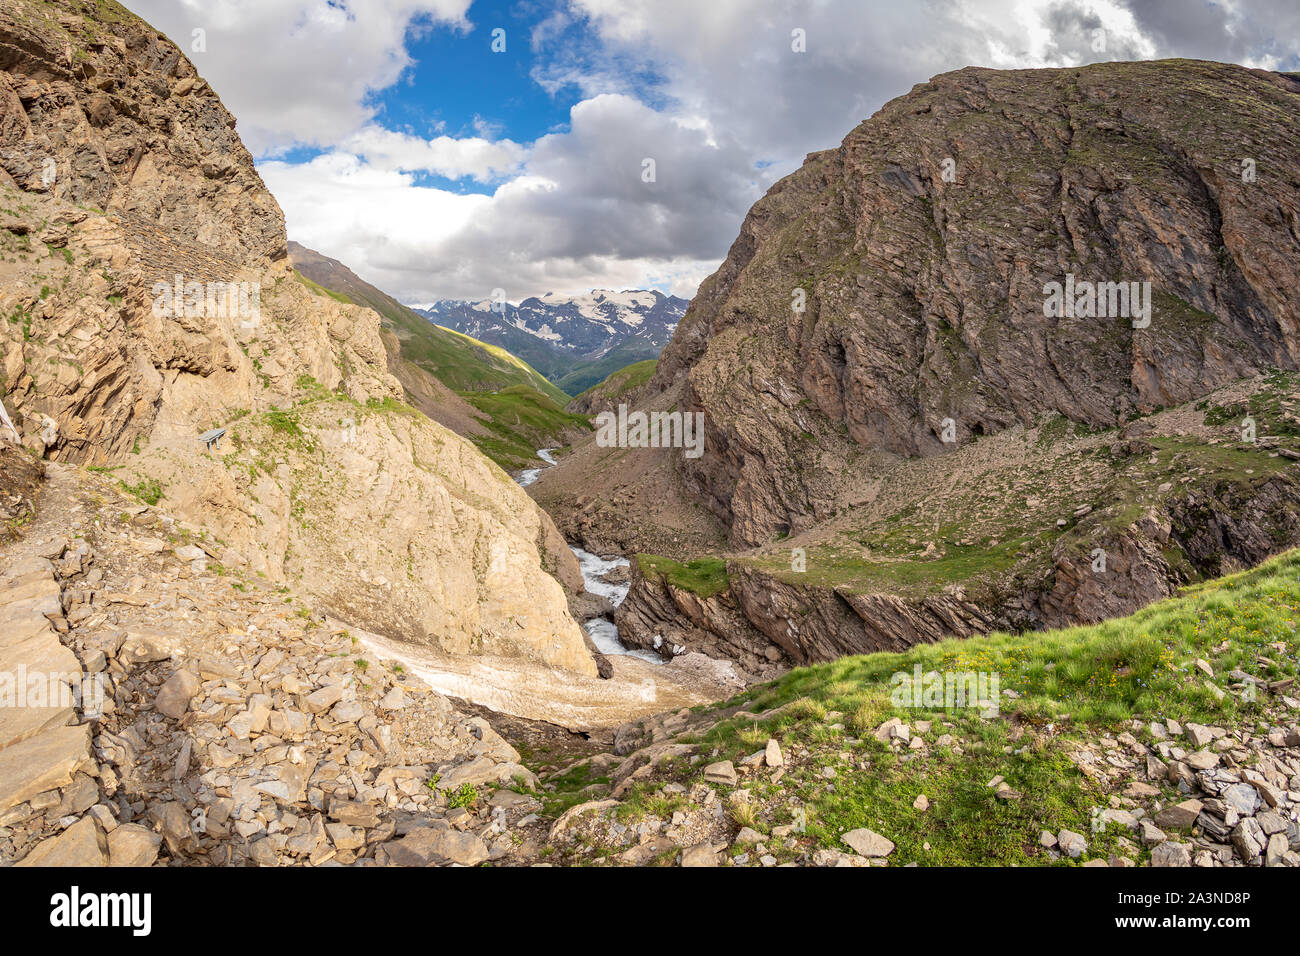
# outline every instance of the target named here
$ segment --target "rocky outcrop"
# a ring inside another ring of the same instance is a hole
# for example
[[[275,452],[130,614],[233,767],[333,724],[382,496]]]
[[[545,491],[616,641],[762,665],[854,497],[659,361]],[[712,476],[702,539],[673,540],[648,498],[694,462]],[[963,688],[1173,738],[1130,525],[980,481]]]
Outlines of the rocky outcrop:
[[[0,558],[0,673],[26,676],[22,689],[0,683],[0,865],[39,866],[261,865],[472,865],[513,855],[530,829],[535,843],[545,836],[534,774],[520,764],[520,754],[480,717],[466,715],[403,669],[369,655],[348,630],[292,596],[251,576],[220,574],[202,548],[205,538],[164,512],[130,503],[104,480],[53,464],[34,524]],[[488,784],[521,788],[507,797],[487,797]],[[46,691],[60,681],[71,692],[57,698]]]
[[[1290,290],[1300,282],[1300,209],[1289,154],[1300,132],[1300,82],[1288,75],[1201,62],[1107,63],[1069,70],[1002,72],[971,68],[938,77],[885,106],[834,149],[815,154],[754,206],[722,268],[704,283],[655,373],[656,388],[685,381],[687,407],[707,413],[709,453],[680,465],[702,500],[729,525],[733,545],[756,545],[835,510],[835,476],[807,466],[809,438],[824,459],[864,448],[910,456],[943,454],[946,419],[955,444],[1057,413],[1090,426],[1114,427],[1132,416],[1185,402],[1265,368],[1295,368],[1300,360],[1300,314]],[[1135,315],[1045,315],[1045,286],[1071,275],[1081,282],[1150,282],[1153,307],[1148,326]]]
[[[1228,483],[1193,486],[1166,509],[1151,510],[1128,526],[1091,539],[1105,555],[1104,566],[1099,567],[1093,549],[1086,552],[1075,542],[1061,542],[1054,551],[1052,573],[1044,588],[1008,602],[1001,616],[1005,626],[1029,625],[1058,627],[1130,614],[1154,600],[1172,595],[1178,586],[1193,579],[1214,578],[1257,565],[1292,542],[1300,541],[1300,488],[1290,477],[1278,476],[1251,486]]]
[[[719,595],[704,597],[672,585],[659,576],[650,578],[635,572],[628,597],[618,609],[615,620],[625,644],[654,650],[669,659],[674,653],[697,652],[713,657],[735,660],[745,670],[760,677],[770,676],[778,666],[830,660],[848,654],[894,651],[952,636],[969,636],[990,631],[994,619],[979,606],[957,593],[946,593],[914,601],[883,593],[859,594],[832,588],[797,585],[737,562],[729,564],[730,587]]]
[[[56,197],[73,204],[137,218],[199,242],[241,262],[283,258],[287,253],[283,216],[273,197],[267,192],[220,99],[173,43],[112,0],[89,4],[11,0],[0,13],[0,183]]]
[[[628,646],[653,651],[668,661],[687,651],[736,661],[747,674],[759,679],[770,677],[787,658],[788,648],[773,642],[751,622],[738,604],[739,590],[734,584],[718,594],[706,596],[673,585],[662,575],[652,572],[645,574],[639,561],[631,564],[630,590],[627,597],[617,608],[614,617],[621,642]]]
[[[514,483],[467,442],[402,403],[403,387],[390,372],[377,313],[315,293],[296,278],[285,256],[284,219],[234,132],[234,121],[175,46],[117,5],[38,4],[20,0],[0,13],[0,145],[9,178],[0,178],[0,315],[0,393],[33,453],[52,461],[112,468],[120,485],[211,534],[214,558],[302,588],[334,613],[374,630],[460,654],[490,654],[594,676],[596,668],[558,580],[581,584],[575,561],[548,519]],[[52,151],[54,179],[40,177],[44,150]],[[214,448],[205,449],[198,436],[223,430]]]
[[[828,660],[848,654],[904,650],[919,643],[935,641],[948,636],[968,636],[989,631],[991,622],[986,612],[959,593],[943,593],[918,600],[906,600],[886,593],[859,594],[828,588],[792,586],[762,573],[741,571],[738,576],[739,601],[748,618],[798,663]]]

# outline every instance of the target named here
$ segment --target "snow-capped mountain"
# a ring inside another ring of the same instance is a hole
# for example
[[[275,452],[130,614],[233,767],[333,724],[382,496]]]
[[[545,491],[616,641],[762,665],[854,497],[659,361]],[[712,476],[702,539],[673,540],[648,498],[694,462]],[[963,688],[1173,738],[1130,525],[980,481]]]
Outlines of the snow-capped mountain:
[[[411,306],[435,323],[503,347],[527,361],[571,395],[604,377],[608,372],[646,358],[655,358],[670,340],[689,302],[654,290],[595,290],[585,295],[561,296],[550,293],[514,304],[483,301],[444,300]]]

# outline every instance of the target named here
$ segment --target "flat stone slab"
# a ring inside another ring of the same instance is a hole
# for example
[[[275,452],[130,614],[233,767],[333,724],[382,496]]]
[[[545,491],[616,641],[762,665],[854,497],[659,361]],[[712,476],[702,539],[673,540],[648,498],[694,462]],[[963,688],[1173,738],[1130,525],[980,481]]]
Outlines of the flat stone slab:
[[[34,556],[19,560],[0,571],[0,594],[12,584],[17,581],[40,573],[44,573],[53,578],[54,574],[54,567],[50,560],[44,557]]]
[[[895,844],[891,841],[879,834],[866,828],[860,828],[844,833],[840,838],[862,857],[873,858],[887,857],[895,848]]]
[[[83,670],[80,662],[74,653],[60,641],[52,629],[47,628],[43,633],[39,633],[23,641],[0,647],[0,672],[16,673],[20,667],[25,668],[29,675],[33,673],[67,675],[70,680],[80,680]],[[4,691],[6,685],[0,684],[0,694]]]
[[[0,604],[8,605],[30,600],[59,599],[61,595],[61,587],[50,572],[39,571],[13,578],[0,587]]]
[[[440,790],[454,790],[463,785],[478,786],[498,779],[497,764],[487,756],[480,756],[469,762],[457,766],[441,774],[435,786]]]
[[[457,831],[446,827],[419,827],[409,832],[404,838],[380,845],[386,854],[387,865],[420,867],[450,863],[465,866],[475,866],[488,858],[488,851],[480,837],[473,833]]]
[[[48,728],[66,725],[75,717],[75,691],[79,689],[83,671],[74,653],[60,642],[54,632],[47,627],[44,632],[18,644],[0,647],[0,748],[9,747]]]
[[[48,620],[41,611],[30,602],[21,602],[17,604],[0,606],[0,649],[13,646],[43,634],[53,634],[53,630]]]
[[[37,794],[49,790],[64,787],[71,783],[73,772],[91,762],[89,724],[48,729],[35,736],[0,751],[0,812],[25,802]]]
[[[101,835],[92,817],[85,816],[59,835],[41,842],[14,866],[21,867],[101,867],[108,865],[104,849],[100,843]]]
[[[19,707],[6,707],[0,707],[0,748],[6,748],[36,736],[48,729],[65,726],[75,719],[75,708],[70,706],[38,707],[27,706]]]

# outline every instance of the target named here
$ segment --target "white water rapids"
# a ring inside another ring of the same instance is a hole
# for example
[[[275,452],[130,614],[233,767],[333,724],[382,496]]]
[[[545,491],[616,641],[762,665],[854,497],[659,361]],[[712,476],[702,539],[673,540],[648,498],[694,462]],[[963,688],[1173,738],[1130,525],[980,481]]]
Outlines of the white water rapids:
[[[578,560],[585,587],[588,592],[606,598],[616,607],[626,598],[630,588],[629,584],[617,584],[604,581],[603,576],[618,568],[626,568],[631,565],[627,558],[605,559],[574,546],[570,546]],[[619,638],[617,626],[600,616],[584,621],[584,626],[596,647],[604,654],[633,656],[654,664],[663,664],[662,659],[653,652],[625,647]],[[519,484],[525,487],[535,482],[545,468],[523,470],[516,479]],[[537,449],[537,456],[549,466],[557,464],[550,452],[555,449]]]
[[[520,486],[526,487],[534,483],[545,468],[534,468],[522,471],[516,478],[516,480]],[[546,467],[554,466],[557,462],[550,453],[550,452],[556,449],[550,448],[537,449],[537,456],[546,463]]]

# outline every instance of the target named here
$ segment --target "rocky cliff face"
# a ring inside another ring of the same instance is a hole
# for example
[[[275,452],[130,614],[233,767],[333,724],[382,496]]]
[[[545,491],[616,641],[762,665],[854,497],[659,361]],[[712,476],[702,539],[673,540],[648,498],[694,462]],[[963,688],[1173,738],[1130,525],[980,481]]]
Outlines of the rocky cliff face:
[[[722,267],[703,284],[640,401],[643,408],[680,406],[705,415],[705,454],[578,448],[533,490],[569,533],[682,558],[725,553],[731,585],[701,609],[649,580],[637,580],[620,614],[633,636],[673,635],[686,648],[711,647],[742,660],[766,639],[799,663],[988,631],[1064,625],[1129,613],[1191,581],[1251,565],[1300,541],[1300,489],[1293,464],[1300,456],[1300,309],[1287,291],[1300,281],[1300,180],[1286,146],[1300,135],[1300,84],[1294,77],[1210,63],[1170,61],[1016,73],[969,69],[935,78],[885,107],[832,150],[815,154],[754,206]],[[708,510],[725,528],[730,547],[702,547],[698,539],[646,541],[646,515],[665,515],[665,488]],[[608,487],[619,497],[614,508],[583,501],[581,488]],[[1069,309],[1053,298],[1054,284],[1072,290]]]
[[[549,520],[509,478],[460,438],[401,403],[403,388],[389,372],[376,312],[315,295],[296,279],[285,258],[284,219],[234,132],[234,121],[176,47],[114,3],[19,3],[0,14],[0,213],[0,342],[5,350],[0,392],[32,451],[51,460],[108,468],[121,486],[208,531],[215,558],[279,581],[294,581],[333,612],[389,636],[430,644],[448,653],[512,656],[594,677],[595,667],[558,579],[580,588],[577,565]],[[224,428],[216,447],[205,450],[199,434]]]
[[[1066,432],[1057,418],[1046,426],[989,437],[945,456],[905,460],[881,471],[834,517],[763,548],[734,553],[727,561],[728,588],[707,599],[680,593],[660,580],[637,575],[618,616],[621,630],[645,647],[656,634],[688,650],[703,649],[744,662],[769,642],[794,661],[808,663],[851,653],[896,651],[949,636],[1065,626],[1128,614],[1188,583],[1247,568],[1300,541],[1300,485],[1294,475],[1300,437],[1300,377],[1280,375],[1237,383],[1197,403],[1138,420],[1121,430]],[[1232,432],[1248,412],[1259,417],[1255,443],[1243,442]]]
[[[1094,427],[1115,426],[1138,414],[1182,403],[1265,368],[1295,368],[1300,358],[1300,314],[1293,295],[1300,261],[1300,204],[1292,149],[1300,133],[1300,81],[1290,76],[1202,62],[1170,61],[1011,72],[968,69],[938,77],[885,106],[834,149],[813,155],[753,208],[724,265],[702,287],[656,372],[659,387],[685,378],[689,404],[708,413],[710,454],[681,466],[730,528],[734,545],[755,545],[818,515],[832,495],[818,470],[804,467],[800,436],[908,456],[940,454],[958,444],[1055,413]],[[1046,283],[1149,282],[1153,303],[1148,326],[1136,328],[1128,315],[1044,315]]]
[[[113,1],[48,3],[15,0],[0,13],[0,182],[84,206],[133,216],[194,239],[242,263],[286,255],[283,215],[273,197],[267,192],[235,130],[235,121],[178,47]]]

